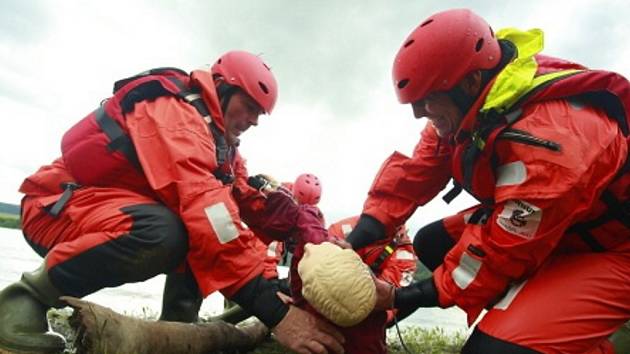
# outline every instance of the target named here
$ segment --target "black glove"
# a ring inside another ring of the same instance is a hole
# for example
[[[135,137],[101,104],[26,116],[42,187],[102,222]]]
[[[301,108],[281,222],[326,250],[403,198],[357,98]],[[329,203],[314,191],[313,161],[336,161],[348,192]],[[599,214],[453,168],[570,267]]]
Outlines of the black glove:
[[[266,187],[269,185],[269,181],[262,176],[260,175],[255,175],[257,176],[252,176],[248,177],[248,185],[260,191],[261,191]]]
[[[394,308],[398,309],[401,313],[408,314],[413,312],[420,307],[434,307],[439,305],[438,299],[437,288],[436,288],[432,277],[413,283],[408,286],[399,288],[395,290],[394,303]]]
[[[378,220],[366,214],[362,214],[359,219],[356,225],[346,238],[346,241],[351,244],[353,249],[356,250],[377,242],[378,241],[386,238],[385,231],[385,226]]]
[[[270,280],[272,282],[278,287],[279,291],[283,293],[288,296],[291,296],[290,286],[289,283],[288,278],[284,278],[278,279],[279,278],[275,278]]]

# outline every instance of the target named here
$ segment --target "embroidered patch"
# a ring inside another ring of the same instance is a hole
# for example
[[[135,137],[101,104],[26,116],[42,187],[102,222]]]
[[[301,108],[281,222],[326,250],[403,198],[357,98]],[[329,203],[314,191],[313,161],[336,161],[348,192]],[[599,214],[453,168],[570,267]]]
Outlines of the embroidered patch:
[[[501,228],[510,233],[529,240],[533,238],[539,226],[542,216],[542,210],[534,205],[521,200],[511,200],[506,203],[504,208],[498,216],[497,219],[497,223]]]

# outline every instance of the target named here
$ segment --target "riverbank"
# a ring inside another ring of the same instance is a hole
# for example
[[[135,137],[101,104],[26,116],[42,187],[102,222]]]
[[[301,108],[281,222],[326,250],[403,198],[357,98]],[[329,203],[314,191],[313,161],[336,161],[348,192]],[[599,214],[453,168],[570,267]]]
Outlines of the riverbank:
[[[408,354],[412,353],[433,354],[454,354],[459,353],[466,339],[465,332],[449,333],[438,327],[429,329],[412,326],[408,326],[400,330],[400,336],[395,328],[388,330],[387,338],[388,352],[391,354]],[[68,346],[63,354],[73,354],[76,352],[74,340],[76,338],[76,334],[69,324],[68,320],[71,314],[71,310],[67,309],[51,310],[48,315],[51,325],[55,331],[64,335],[68,341]],[[269,337],[250,353],[257,354],[283,354],[287,351]],[[155,314],[146,314],[148,315],[139,317],[151,321],[156,320]]]

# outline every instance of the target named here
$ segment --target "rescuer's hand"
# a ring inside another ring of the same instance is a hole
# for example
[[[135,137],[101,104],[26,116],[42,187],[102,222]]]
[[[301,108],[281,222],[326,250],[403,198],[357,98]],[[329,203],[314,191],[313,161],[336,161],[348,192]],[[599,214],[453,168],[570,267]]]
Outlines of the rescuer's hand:
[[[283,346],[300,354],[311,354],[344,353],[343,344],[345,340],[340,332],[338,331],[330,324],[321,319],[317,318],[305,311],[291,305],[288,313],[272,331],[277,341]]]

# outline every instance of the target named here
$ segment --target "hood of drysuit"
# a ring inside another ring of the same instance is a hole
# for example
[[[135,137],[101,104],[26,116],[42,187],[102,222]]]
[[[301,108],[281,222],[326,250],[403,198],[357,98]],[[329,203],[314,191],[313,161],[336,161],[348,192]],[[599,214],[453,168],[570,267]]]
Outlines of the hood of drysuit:
[[[557,69],[565,69],[542,76],[536,76],[539,70],[539,60],[545,60],[544,56],[537,55],[544,47],[544,33],[539,29],[534,29],[523,31],[513,28],[499,30],[496,35],[499,40],[506,40],[514,44],[516,48],[516,55],[485,87],[480,95],[463,119],[456,136],[462,131],[471,131],[475,124],[478,114],[482,116],[492,110],[500,114],[508,112],[512,106],[534,88],[550,80],[565,75],[571,71],[578,71],[585,68],[569,61],[564,67]]]
[[[225,131],[224,117],[221,108],[220,100],[217,94],[215,83],[210,72],[206,70],[194,70],[191,74],[191,86],[199,88],[201,91],[201,96],[206,104],[212,119],[216,125],[221,131]]]

